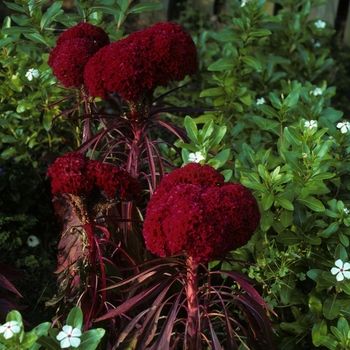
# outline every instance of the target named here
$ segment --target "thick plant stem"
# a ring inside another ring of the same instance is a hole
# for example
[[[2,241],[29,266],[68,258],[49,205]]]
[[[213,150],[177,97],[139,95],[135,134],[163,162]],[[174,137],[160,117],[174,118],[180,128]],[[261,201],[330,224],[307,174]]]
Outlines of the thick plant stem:
[[[187,328],[188,340],[186,348],[188,350],[196,350],[200,349],[200,334],[199,313],[198,290],[198,262],[189,257],[187,260],[187,279],[186,284],[187,306]]]

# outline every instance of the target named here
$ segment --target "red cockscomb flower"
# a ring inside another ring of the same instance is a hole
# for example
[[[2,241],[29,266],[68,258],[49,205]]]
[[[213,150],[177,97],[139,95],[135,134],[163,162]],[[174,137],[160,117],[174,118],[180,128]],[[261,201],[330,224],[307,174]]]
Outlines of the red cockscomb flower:
[[[117,92],[127,101],[138,101],[146,96],[150,97],[157,86],[167,86],[171,80],[180,81],[187,75],[194,74],[198,67],[196,47],[191,37],[179,26],[173,23],[160,23],[147,29],[132,33],[126,38],[109,45],[98,52],[88,63],[85,69],[85,84],[92,96],[99,96],[103,98],[109,93]]]
[[[112,199],[114,198],[128,200],[137,198],[141,190],[141,187],[137,180],[131,177],[129,173],[123,169],[116,167],[111,164],[106,163],[102,163],[98,161],[91,161],[88,167],[88,171],[90,175],[94,180],[95,185],[102,191],[106,194],[107,197]]]
[[[185,252],[195,260],[202,263],[222,258],[230,251],[242,246],[248,242],[259,223],[260,215],[257,203],[251,192],[240,184],[224,183],[223,178],[215,169],[207,165],[202,166],[196,163],[191,163],[165,176],[156,190],[147,207],[146,215],[143,232],[147,248],[153,253],[163,257]]]
[[[89,23],[82,22],[64,31],[58,38],[56,42],[56,47],[62,43],[67,40],[78,38],[85,38],[92,39],[100,48],[110,43],[110,39],[109,39],[108,35],[101,27],[93,25]]]
[[[55,161],[50,167],[46,176],[52,178],[51,184],[52,194],[62,193],[69,193],[75,195],[84,195],[90,192],[93,187],[93,182],[86,170],[89,162],[89,159],[79,152],[70,152],[56,159]]]
[[[83,74],[85,66],[90,58],[98,51],[99,47],[92,39],[84,38],[77,38],[64,41],[61,44],[57,46],[51,51],[48,63],[57,79],[66,87],[80,87],[84,82]]]
[[[120,199],[127,200],[136,199],[141,191],[141,187],[137,181],[126,171],[111,164],[101,162],[89,159],[79,152],[70,152],[58,158],[50,167],[46,176],[52,178],[51,186],[53,194],[62,193],[68,193],[79,196],[80,195],[88,196],[94,188],[104,192],[107,197],[111,199]]]

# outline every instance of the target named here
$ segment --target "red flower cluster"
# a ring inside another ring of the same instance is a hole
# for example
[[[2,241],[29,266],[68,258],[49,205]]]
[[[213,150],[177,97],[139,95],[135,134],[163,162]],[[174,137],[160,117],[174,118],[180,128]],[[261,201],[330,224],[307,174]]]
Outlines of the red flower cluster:
[[[88,158],[78,152],[70,152],[58,158],[50,167],[46,176],[52,178],[51,184],[52,194],[62,193],[69,193],[77,196],[82,195],[87,196],[96,187],[105,193],[108,198],[129,200],[138,196],[141,188],[136,179],[132,178],[128,172],[111,164],[103,163]]]
[[[79,23],[79,24],[67,30],[61,34],[57,40],[56,46],[50,53],[48,64],[52,69],[54,74],[65,87],[80,87],[84,82],[83,74],[85,66],[90,58],[102,47],[109,44],[109,38],[102,28],[86,23]]]
[[[104,47],[96,53],[86,66],[84,76],[86,86],[93,97],[99,96],[103,98],[109,93],[118,92],[126,101],[137,101],[146,95],[150,97],[157,86],[167,87],[170,81],[181,81],[185,76],[194,74],[198,68],[197,54],[195,45],[191,37],[177,24],[166,22],[156,24],[147,29],[135,32],[123,39]]]
[[[185,166],[165,176],[156,190],[147,207],[143,233],[147,248],[153,253],[162,257],[179,254],[185,252],[195,260],[202,263],[222,258],[230,251],[245,245],[250,239],[260,220],[260,212],[256,201],[251,192],[240,184],[224,183],[224,177],[209,165],[201,165],[197,163],[190,163]]]

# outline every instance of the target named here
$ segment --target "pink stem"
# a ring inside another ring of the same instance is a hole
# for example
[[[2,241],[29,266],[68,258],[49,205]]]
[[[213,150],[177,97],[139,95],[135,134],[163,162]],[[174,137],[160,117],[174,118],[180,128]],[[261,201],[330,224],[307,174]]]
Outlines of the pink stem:
[[[191,257],[187,257],[187,277],[186,290],[188,311],[187,322],[187,333],[189,337],[188,350],[195,350],[199,349],[200,341],[199,307],[198,296],[198,262]]]

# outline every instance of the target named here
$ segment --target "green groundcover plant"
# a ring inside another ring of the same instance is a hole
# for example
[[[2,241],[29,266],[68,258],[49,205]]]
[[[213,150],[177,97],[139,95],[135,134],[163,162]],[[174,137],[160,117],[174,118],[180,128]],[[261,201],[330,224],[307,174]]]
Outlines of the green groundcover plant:
[[[15,13],[4,21],[1,33],[2,99],[6,103],[1,108],[2,158],[36,165],[34,155],[49,155],[60,150],[50,161],[46,175],[50,180],[54,209],[60,222],[60,240],[58,244],[58,292],[45,304],[57,309],[54,323],[44,323],[25,333],[20,313],[12,311],[0,329],[0,341],[6,346],[39,349],[73,348],[130,349],[349,349],[349,296],[350,261],[348,256],[350,215],[349,202],[349,121],[331,105],[337,89],[327,84],[331,66],[337,63],[330,57],[329,42],[335,32],[325,21],[309,18],[310,9],[321,2],[310,0],[278,0],[282,8],[274,17],[266,14],[263,0],[231,0],[229,12],[222,16],[223,30],[201,27],[201,31],[189,34],[179,25],[171,22],[159,23],[126,35],[121,28],[127,16],[159,8],[156,4],[109,0],[76,2],[77,13],[65,14],[59,1],[48,7],[45,2],[24,1],[7,4]],[[63,138],[70,141],[60,148]],[[20,57],[31,57],[29,63]]]

